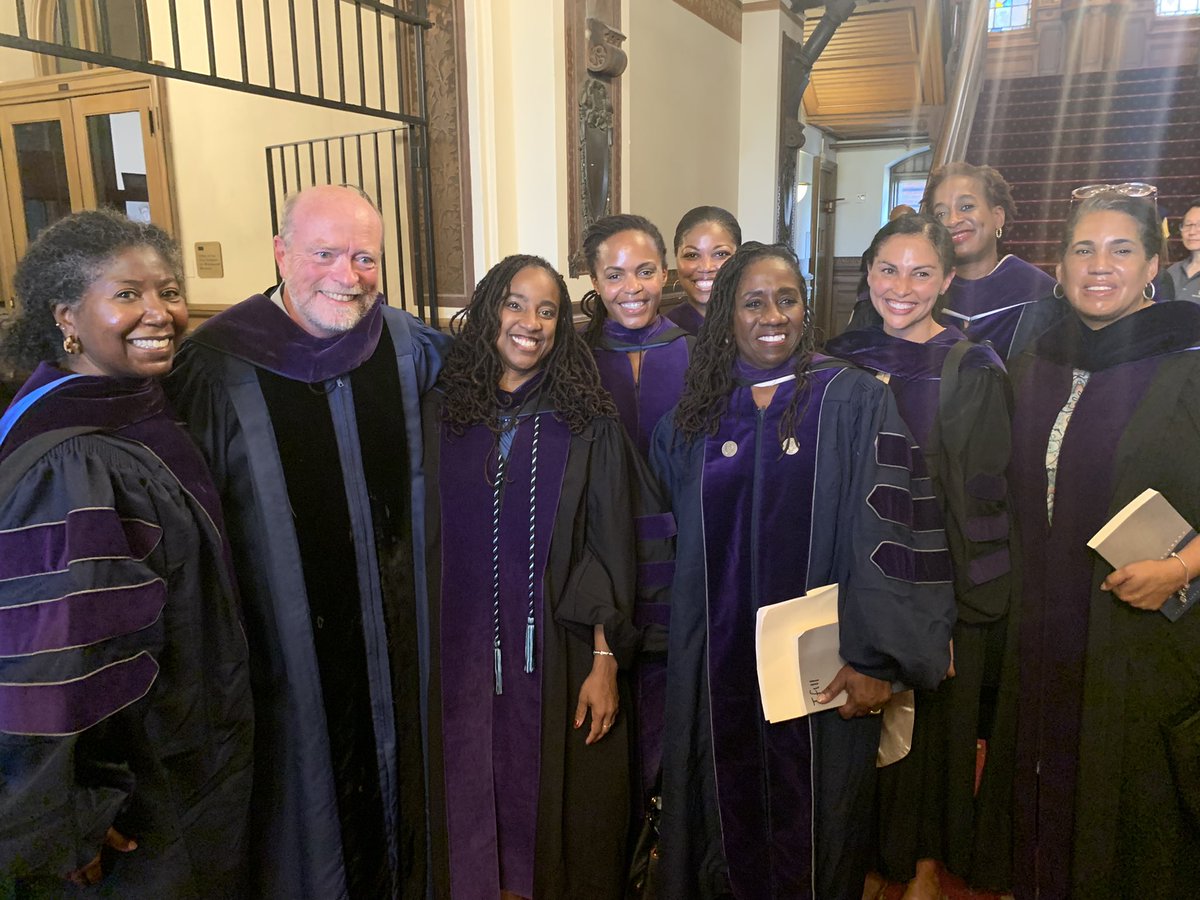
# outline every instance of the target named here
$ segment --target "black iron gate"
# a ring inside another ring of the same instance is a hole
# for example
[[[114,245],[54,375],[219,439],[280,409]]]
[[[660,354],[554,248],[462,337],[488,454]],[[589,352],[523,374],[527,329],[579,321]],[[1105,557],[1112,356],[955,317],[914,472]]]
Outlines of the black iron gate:
[[[378,198],[392,185],[403,195],[381,205],[395,214],[394,225],[384,227],[398,242],[404,225],[412,255],[411,293],[402,289],[399,300],[435,325],[437,316],[429,174],[423,32],[430,27],[425,0],[220,0],[157,0],[153,3],[111,3],[106,0],[5,0],[15,11],[16,32],[0,27],[0,46],[136,71],[400,122],[396,129],[327,140],[380,143],[390,133],[392,175],[366,178],[362,166],[337,167],[339,180],[357,184]],[[183,3],[193,12],[201,6],[204,29],[180,29],[179,8]],[[405,283],[399,242],[390,263],[393,285]],[[323,139],[290,146],[293,160],[327,142]],[[271,177],[272,214],[275,227],[276,178],[287,177],[278,163]],[[137,30],[137,41],[114,41],[114,28]],[[321,183],[314,156],[308,183]],[[326,157],[328,180],[334,178],[334,164]],[[269,169],[271,154],[284,148],[267,148]],[[294,186],[302,186],[297,165]]]

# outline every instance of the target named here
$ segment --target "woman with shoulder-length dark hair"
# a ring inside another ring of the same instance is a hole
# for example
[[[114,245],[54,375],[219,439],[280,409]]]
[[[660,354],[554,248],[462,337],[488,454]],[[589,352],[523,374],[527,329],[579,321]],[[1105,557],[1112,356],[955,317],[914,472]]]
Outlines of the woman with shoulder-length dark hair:
[[[893,681],[932,689],[947,673],[953,611],[950,568],[941,528],[915,528],[913,506],[922,493],[919,457],[886,386],[858,368],[814,355],[810,314],[797,259],[787,247],[747,242],[718,272],[683,397],[655,431],[651,464],[670,493],[679,528],[668,661],[662,832],[664,897],[860,898],[869,861],[880,718],[871,714],[889,700]],[[755,610],[834,582],[840,586],[840,653],[846,664],[822,690],[821,703],[847,691],[846,701],[834,711],[772,725],[764,722],[755,666]]]
[[[250,804],[252,720],[247,648],[234,595],[217,493],[202,458],[168,408],[159,380],[169,371],[188,320],[179,249],[163,231],[108,211],[85,211],[63,219],[41,231],[18,266],[14,283],[23,308],[2,349],[17,368],[35,368],[0,421],[0,880],[25,897],[68,894],[67,880],[105,895],[132,897],[242,896],[246,869],[246,828]]]
[[[910,883],[905,898],[939,898],[938,863],[975,884],[1006,888],[1005,876],[975,870],[975,844],[993,837],[979,832],[974,821],[977,741],[990,736],[1011,588],[1006,471],[1011,450],[1009,392],[1004,365],[989,346],[972,344],[953,324],[940,325],[934,316],[954,275],[955,254],[949,231],[933,218],[924,214],[898,217],[878,231],[864,255],[871,302],[883,324],[844,333],[826,344],[826,352],[870,370],[887,383],[929,466],[935,499],[943,515],[953,564],[958,617],[954,632],[954,675],[932,692],[918,692],[911,753],[880,772],[881,871],[889,878]]]
[[[494,266],[477,286],[469,306],[454,318],[456,335],[439,384],[424,408],[428,470],[438,492],[429,500],[433,635],[431,783],[435,878],[443,896],[470,898],[501,895],[534,898],[621,897],[630,809],[630,734],[620,669],[631,665],[639,640],[630,620],[634,594],[634,516],[626,485],[628,445],[586,346],[573,329],[569,296],[562,278],[543,258],[514,255]]]
[[[1102,526],[1146,489],[1158,490],[1192,527],[1200,524],[1200,308],[1192,303],[1152,303],[1161,243],[1159,219],[1152,203],[1106,190],[1076,205],[1066,225],[1057,270],[1056,294],[1065,298],[1071,313],[1039,338],[1014,365],[1013,483],[1022,554],[1016,663],[1005,696],[1016,716],[1015,891],[1018,897],[1171,898],[1192,896],[1200,879],[1200,790],[1195,775],[1200,764],[1200,617],[1194,608],[1194,579],[1200,572],[1200,543],[1189,532],[1154,557],[1113,570],[1087,543]]]
[[[688,211],[681,218],[676,228],[673,241],[678,282],[686,297],[667,317],[690,334],[697,335],[703,323],[716,273],[742,243],[741,227],[734,215],[719,206],[699,206]]]

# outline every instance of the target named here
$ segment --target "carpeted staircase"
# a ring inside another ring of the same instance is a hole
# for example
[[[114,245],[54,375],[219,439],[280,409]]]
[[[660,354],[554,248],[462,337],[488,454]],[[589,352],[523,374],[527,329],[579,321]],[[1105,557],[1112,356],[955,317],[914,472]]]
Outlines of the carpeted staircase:
[[[1005,230],[1004,250],[1052,271],[1063,222],[1069,210],[1071,190],[1085,184],[1142,181],[1157,186],[1159,213],[1171,219],[1171,261],[1182,257],[1177,225],[1189,199],[1200,195],[1200,72],[1192,66],[1182,69],[1149,68],[1084,74],[1066,82],[1062,76],[1044,76],[988,82],[983,87],[966,157],[969,162],[995,166],[1012,185],[1019,220]]]

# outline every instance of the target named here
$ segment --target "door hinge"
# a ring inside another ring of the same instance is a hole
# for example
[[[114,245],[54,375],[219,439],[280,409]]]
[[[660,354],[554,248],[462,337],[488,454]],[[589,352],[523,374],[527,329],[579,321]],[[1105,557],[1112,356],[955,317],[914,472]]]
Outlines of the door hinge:
[[[149,130],[152,137],[155,133],[155,117],[153,108],[148,110],[149,122]]]

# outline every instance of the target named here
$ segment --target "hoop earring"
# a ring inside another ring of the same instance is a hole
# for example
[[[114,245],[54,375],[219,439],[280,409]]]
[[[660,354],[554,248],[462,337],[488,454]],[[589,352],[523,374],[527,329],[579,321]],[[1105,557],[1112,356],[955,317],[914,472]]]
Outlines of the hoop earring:
[[[76,355],[82,353],[82,347],[80,339],[74,334],[70,334],[65,337],[62,343],[64,351],[69,355]]]
[[[1001,239],[1003,235],[1003,227],[997,227],[995,234],[997,240]]]
[[[1061,283],[1056,281],[1052,293],[1055,298],[1060,300],[1065,299],[1065,293]]]
[[[1153,301],[1156,295],[1156,287],[1153,281],[1150,281],[1143,290],[1142,294],[1145,299],[1149,301]],[[1147,295],[1147,289],[1149,292]]]

